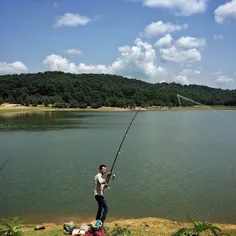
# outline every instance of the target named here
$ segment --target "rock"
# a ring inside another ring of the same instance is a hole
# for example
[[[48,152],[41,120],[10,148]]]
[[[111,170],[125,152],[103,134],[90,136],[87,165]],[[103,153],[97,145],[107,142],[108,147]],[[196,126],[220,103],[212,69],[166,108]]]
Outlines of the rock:
[[[36,230],[41,230],[45,229],[45,226],[41,225],[38,225],[33,228]]]

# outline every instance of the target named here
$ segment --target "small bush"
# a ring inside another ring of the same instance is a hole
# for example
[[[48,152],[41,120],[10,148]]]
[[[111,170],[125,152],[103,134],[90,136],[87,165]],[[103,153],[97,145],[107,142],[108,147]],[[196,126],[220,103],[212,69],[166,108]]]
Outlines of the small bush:
[[[116,226],[112,228],[108,227],[105,227],[105,230],[106,236],[131,236],[131,232],[128,228],[124,228],[120,226],[117,224],[114,225]]]
[[[2,218],[1,221],[0,231],[0,235],[9,236],[21,236],[22,234],[22,230],[20,226],[20,223],[21,225],[22,221],[20,221],[19,217],[9,217],[7,218]]]

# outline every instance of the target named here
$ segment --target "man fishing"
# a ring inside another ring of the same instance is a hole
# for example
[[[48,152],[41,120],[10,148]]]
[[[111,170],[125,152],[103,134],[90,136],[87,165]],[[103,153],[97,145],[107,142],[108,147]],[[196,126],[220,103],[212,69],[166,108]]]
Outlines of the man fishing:
[[[108,182],[109,184],[110,177],[112,174],[113,169],[119,154],[124,141],[130,128],[132,124],[132,123],[140,110],[141,110],[141,107],[140,107],[135,114],[130,123],[124,135],[120,145],[117,152],[110,171],[105,178],[103,175],[105,174],[106,170],[106,166],[104,165],[100,165],[98,174],[96,175],[94,179],[95,183],[95,187],[94,192],[95,198],[98,203],[98,208],[97,213],[96,220],[101,220],[103,224],[104,220],[105,221],[107,213],[108,213],[108,207],[105,199],[104,198],[104,189],[108,187]],[[114,176],[111,178],[113,179],[116,177]],[[102,210],[103,210],[103,214],[102,215]]]
[[[96,220],[101,220],[103,224],[104,220],[105,221],[107,213],[108,213],[108,207],[105,199],[104,198],[104,189],[108,187],[109,177],[110,179],[111,173],[111,172],[108,173],[106,177],[104,177],[104,175],[106,171],[106,166],[104,165],[100,165],[98,174],[94,177],[95,185],[94,192],[95,198],[98,204],[98,208],[96,218]],[[103,214],[102,212],[103,209]]]

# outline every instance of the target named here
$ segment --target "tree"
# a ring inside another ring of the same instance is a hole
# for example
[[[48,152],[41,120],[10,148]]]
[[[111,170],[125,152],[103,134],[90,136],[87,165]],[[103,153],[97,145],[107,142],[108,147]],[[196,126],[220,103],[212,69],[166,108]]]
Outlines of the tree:
[[[56,108],[68,108],[69,104],[64,102],[57,102],[51,107]]]
[[[15,104],[16,103],[15,98],[11,95],[10,94],[6,100],[8,102],[12,104]]]
[[[46,97],[43,99],[43,103],[45,107],[48,107],[50,103],[50,101],[48,97]]]
[[[70,102],[68,101],[72,99],[72,98],[70,94],[71,93],[65,92],[62,97],[62,98],[66,103]]]
[[[100,100],[101,101],[97,101],[91,104],[91,108],[95,108],[96,109],[101,107],[102,105],[102,101]]]
[[[28,98],[27,98],[24,103],[25,106],[29,106],[30,104],[30,102]]]
[[[4,101],[2,97],[0,97],[0,105],[3,104]]]
[[[69,102],[69,107],[72,108],[77,108],[79,105],[78,101],[75,99],[71,99]]]

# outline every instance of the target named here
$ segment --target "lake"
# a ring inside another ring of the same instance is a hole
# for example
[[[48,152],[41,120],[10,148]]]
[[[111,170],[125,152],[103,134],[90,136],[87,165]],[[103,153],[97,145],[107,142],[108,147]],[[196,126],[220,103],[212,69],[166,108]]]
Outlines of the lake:
[[[181,221],[187,221],[187,215],[195,220],[207,220],[212,222],[231,223],[236,223],[236,124],[236,111],[190,110],[192,111],[140,111],[133,123],[119,155],[113,172],[117,177],[114,181],[110,181],[110,189],[105,192],[109,208],[108,218],[125,218],[158,217]],[[7,159],[8,161],[0,172],[0,217],[15,216],[22,216],[29,222],[41,222],[54,221],[71,217],[92,218],[96,216],[97,204],[93,195],[93,180],[99,165],[105,163],[109,169],[112,164],[123,136],[135,112],[129,111],[122,112],[76,111],[54,111],[37,113],[20,113],[14,116],[0,116],[0,167]]]

